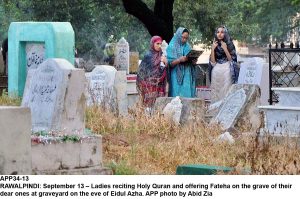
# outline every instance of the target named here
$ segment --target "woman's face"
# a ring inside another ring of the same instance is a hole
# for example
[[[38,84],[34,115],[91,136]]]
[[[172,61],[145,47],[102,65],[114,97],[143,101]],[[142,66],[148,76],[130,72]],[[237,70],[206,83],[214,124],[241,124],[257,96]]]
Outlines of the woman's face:
[[[161,52],[161,48],[162,42],[161,41],[158,41],[154,43],[154,50],[159,52],[160,50]]]
[[[217,39],[219,40],[223,40],[224,38],[225,32],[224,28],[220,27],[219,29],[218,27],[217,34]]]
[[[189,37],[189,33],[188,32],[184,32],[182,35],[182,40],[181,38],[182,43],[186,43]]]

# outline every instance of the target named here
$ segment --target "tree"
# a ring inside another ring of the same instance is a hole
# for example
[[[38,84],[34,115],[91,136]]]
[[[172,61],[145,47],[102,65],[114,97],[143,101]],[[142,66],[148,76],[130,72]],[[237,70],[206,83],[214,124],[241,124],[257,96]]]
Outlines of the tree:
[[[145,26],[150,34],[151,36],[158,35],[168,42],[170,41],[173,35],[173,13],[172,15],[174,0],[155,0],[154,10],[152,11],[145,3],[140,0],[122,0],[123,2],[124,7],[127,13],[132,15],[139,19]]]

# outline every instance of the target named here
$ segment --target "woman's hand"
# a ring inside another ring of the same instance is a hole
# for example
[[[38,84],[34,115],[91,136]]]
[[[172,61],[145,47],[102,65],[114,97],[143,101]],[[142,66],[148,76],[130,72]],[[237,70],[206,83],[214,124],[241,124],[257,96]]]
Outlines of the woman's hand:
[[[185,56],[183,56],[179,58],[180,62],[184,62],[188,61],[188,58]]]
[[[213,51],[218,45],[218,41],[217,41],[214,39],[213,43],[211,48],[212,48]]]
[[[167,66],[167,62],[168,64],[167,59],[165,56],[161,56],[161,63],[162,61],[165,65],[166,66]]]
[[[221,41],[221,47],[225,50],[227,50],[227,44],[223,41]]]

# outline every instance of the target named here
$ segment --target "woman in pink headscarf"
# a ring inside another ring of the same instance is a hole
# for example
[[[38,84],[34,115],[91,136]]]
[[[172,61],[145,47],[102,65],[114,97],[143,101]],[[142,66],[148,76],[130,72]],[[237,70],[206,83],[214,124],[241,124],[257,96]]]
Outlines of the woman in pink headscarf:
[[[151,49],[145,54],[144,58],[141,63],[137,75],[137,89],[142,99],[144,105],[149,108],[152,108],[154,104],[157,97],[161,97],[166,95],[166,70],[167,62],[166,58],[162,54],[162,48],[161,50],[162,38],[159,36],[152,36],[150,43]],[[163,62],[165,66],[164,65],[160,63]]]

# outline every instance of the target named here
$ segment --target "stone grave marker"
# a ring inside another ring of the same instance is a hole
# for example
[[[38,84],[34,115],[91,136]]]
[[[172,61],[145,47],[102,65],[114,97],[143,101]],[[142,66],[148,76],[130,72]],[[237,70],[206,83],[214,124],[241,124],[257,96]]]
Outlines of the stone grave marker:
[[[114,64],[117,70],[122,70],[127,72],[128,75],[129,73],[129,45],[127,41],[122,37],[116,45],[115,52],[115,60]]]
[[[265,62],[262,58],[257,57],[253,58],[247,58],[241,65],[241,67],[238,80],[238,84],[254,84],[259,86],[261,90],[261,93],[260,104],[265,105],[269,104],[268,103],[269,95],[269,72],[268,70],[269,64]]]
[[[114,106],[115,101],[114,100],[115,96],[114,89],[114,85],[116,73],[117,72],[115,68],[111,66],[105,65],[96,65],[92,72],[86,73],[85,74],[88,81],[87,100],[87,105],[90,106],[96,104],[100,105],[101,104],[106,106],[107,105]]]
[[[13,106],[0,106],[0,127],[1,131],[0,148],[0,175],[31,175],[31,147],[30,140],[31,130],[31,126],[30,109],[28,108]]]
[[[85,73],[86,77],[88,81],[87,94],[87,106],[96,105],[100,105],[107,108],[111,111],[118,113],[121,115],[127,115],[128,101],[126,91],[127,84],[126,81],[126,71],[117,71],[114,67],[107,65],[96,65],[95,69],[89,73]]]
[[[130,52],[130,58],[129,73],[132,74],[136,74],[138,70],[139,64],[139,52]]]
[[[22,97],[25,85],[27,73],[27,67],[32,68],[36,67],[41,61],[47,58],[63,58],[67,60],[72,64],[74,64],[74,56],[75,38],[73,28],[69,22],[11,22],[8,33],[8,79],[8,93],[15,93]]]
[[[34,132],[41,131],[58,131],[67,134],[72,134],[76,133],[79,134],[83,132],[85,128],[84,122],[85,100],[84,90],[85,88],[85,81],[84,70],[74,68],[71,63],[64,59],[47,59],[36,69],[32,72],[27,80],[22,102],[22,107],[30,107],[32,115],[32,129]]]
[[[211,120],[211,124],[215,123],[219,123],[222,127],[223,130],[229,130],[233,128],[241,132],[254,132],[260,127],[261,121],[260,115],[257,106],[259,102],[260,93],[258,85],[243,84],[245,85],[239,84],[234,84],[231,88],[224,100],[216,116]]]
[[[204,120],[205,110],[205,101],[201,99],[197,98],[187,98],[179,97],[180,101],[182,105],[181,112],[180,116],[179,123],[182,124],[187,124],[191,122],[195,122],[199,121]],[[174,98],[175,97],[158,97],[155,102],[154,109],[154,110],[163,114],[164,110],[168,104],[170,104]]]

